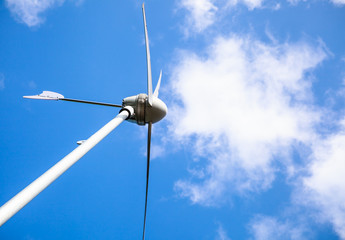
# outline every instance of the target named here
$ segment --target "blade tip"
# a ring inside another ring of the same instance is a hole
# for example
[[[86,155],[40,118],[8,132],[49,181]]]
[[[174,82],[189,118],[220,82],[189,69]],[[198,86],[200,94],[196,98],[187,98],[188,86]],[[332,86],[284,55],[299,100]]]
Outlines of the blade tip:
[[[28,99],[41,99],[37,96],[39,95],[34,95],[32,96],[23,96],[23,98]]]

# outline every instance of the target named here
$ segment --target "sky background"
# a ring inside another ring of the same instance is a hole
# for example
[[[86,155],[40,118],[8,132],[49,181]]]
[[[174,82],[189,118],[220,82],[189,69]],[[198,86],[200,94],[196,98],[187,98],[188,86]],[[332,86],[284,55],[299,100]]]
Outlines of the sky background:
[[[153,126],[152,151],[146,232],[147,239],[210,239],[214,240],[259,239],[345,239],[345,0],[279,0],[176,0],[168,1],[148,0],[145,4],[151,51],[152,70],[155,87],[161,68],[163,72],[160,97],[169,107],[168,117]],[[0,203],[4,203],[74,149],[77,141],[86,139],[114,117],[119,109],[75,103],[23,99],[22,95],[34,95],[46,90],[58,92],[66,97],[120,104],[124,97],[146,92],[146,61],[141,6],[141,1],[39,0],[6,0],[0,2]],[[145,192],[146,162],[146,128],[126,121],[5,224],[0,228],[0,239],[141,239]]]

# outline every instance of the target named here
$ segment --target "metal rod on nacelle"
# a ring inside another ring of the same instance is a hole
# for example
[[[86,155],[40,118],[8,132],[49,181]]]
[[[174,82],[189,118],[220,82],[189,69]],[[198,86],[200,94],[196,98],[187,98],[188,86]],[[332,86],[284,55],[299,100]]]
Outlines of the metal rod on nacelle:
[[[125,107],[118,115],[94,134],[82,144],[61,160],[29,185],[7,202],[0,208],[0,227],[34,198],[54,181],[75,163],[105,137],[111,132],[120,124],[130,116],[134,111],[132,107]]]

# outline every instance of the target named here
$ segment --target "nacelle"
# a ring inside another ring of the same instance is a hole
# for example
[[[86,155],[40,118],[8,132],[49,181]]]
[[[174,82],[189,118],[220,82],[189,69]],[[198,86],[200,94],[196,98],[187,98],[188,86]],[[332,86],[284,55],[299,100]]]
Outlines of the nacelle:
[[[150,106],[148,102],[148,98],[147,94],[142,93],[135,96],[131,96],[123,99],[122,103],[122,107],[129,106],[133,107],[134,111],[134,112],[128,120],[136,123],[139,125],[145,125],[145,124],[150,122],[155,123],[159,121],[165,117],[167,113],[167,107],[163,101],[158,98],[154,96],[152,96],[152,106]]]

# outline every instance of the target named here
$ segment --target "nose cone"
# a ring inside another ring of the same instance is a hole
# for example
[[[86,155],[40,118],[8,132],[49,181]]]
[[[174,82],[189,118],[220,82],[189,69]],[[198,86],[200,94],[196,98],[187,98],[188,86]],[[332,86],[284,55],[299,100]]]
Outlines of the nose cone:
[[[152,123],[155,123],[159,121],[165,117],[167,113],[167,107],[165,103],[161,100],[158,98],[153,96],[152,107],[148,106],[147,106],[149,111],[147,111],[146,119],[149,120],[146,122],[152,121]]]

